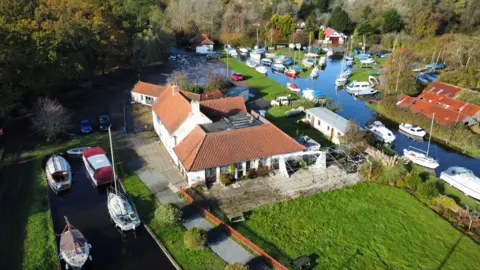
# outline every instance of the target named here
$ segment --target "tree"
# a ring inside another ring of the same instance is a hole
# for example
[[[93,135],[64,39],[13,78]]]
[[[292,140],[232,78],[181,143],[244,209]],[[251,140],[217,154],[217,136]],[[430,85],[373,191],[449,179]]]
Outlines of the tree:
[[[367,132],[363,130],[356,124],[354,120],[349,120],[348,126],[344,135],[340,137],[340,142],[345,145],[354,152],[364,152],[368,147],[371,140],[371,136]]]
[[[329,26],[340,32],[343,32],[349,29],[351,22],[349,16],[342,8],[338,6],[334,9],[328,22],[328,26]]]
[[[306,20],[306,31],[310,34],[314,32],[317,28],[315,24],[315,19],[313,15],[309,15]]]
[[[180,209],[175,205],[171,203],[166,203],[168,204],[161,203],[157,208],[155,211],[154,215],[156,220],[160,223],[166,225],[172,225],[176,224],[181,220],[181,216],[182,214]]]
[[[228,264],[225,268],[225,270],[248,270],[250,269],[249,266],[242,265],[241,263],[230,263],[232,264]]]
[[[425,182],[420,184],[418,188],[417,193],[421,199],[429,200],[437,196],[438,194],[439,193],[437,188],[436,187],[435,182],[431,181],[427,181]]]
[[[330,0],[316,0],[316,5],[315,5],[319,10],[320,12],[324,13],[328,12],[329,7],[330,3]]]
[[[176,84],[182,89],[187,89],[192,86],[192,84],[189,77],[187,73],[182,71],[174,71],[170,76],[168,80],[170,82],[168,83]]]
[[[195,250],[200,249],[204,247],[207,241],[207,232],[199,228],[195,227],[193,227],[185,232],[184,235],[184,243],[186,248],[191,250]]]
[[[480,1],[476,0],[469,0],[467,5],[465,9],[463,11],[460,18],[462,23],[462,27],[463,27],[467,30],[472,30],[472,29],[480,24]]]
[[[34,110],[35,114],[32,119],[34,129],[38,132],[42,134],[46,137],[47,143],[55,139],[57,135],[61,134],[66,133],[72,124],[72,117],[71,113],[56,100],[45,97],[37,99]]]
[[[410,94],[413,94],[417,92],[416,86],[415,79],[411,70],[410,65],[414,58],[412,53],[409,49],[403,48],[396,48],[392,55],[388,57],[384,67],[381,72],[384,78],[384,93],[387,95]]]
[[[422,38],[425,37],[434,36],[436,33],[442,20],[441,14],[436,12],[430,11],[426,9],[419,9],[411,19],[410,23],[408,25],[408,29],[410,34],[416,37]]]
[[[383,14],[384,23],[382,28],[382,32],[385,33],[394,32],[398,32],[403,29],[403,21],[401,17],[401,16],[396,9],[390,9]]]

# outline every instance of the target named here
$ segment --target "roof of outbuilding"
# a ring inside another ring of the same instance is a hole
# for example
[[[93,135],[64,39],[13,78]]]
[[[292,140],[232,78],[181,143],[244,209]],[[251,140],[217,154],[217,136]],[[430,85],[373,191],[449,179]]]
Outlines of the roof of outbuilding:
[[[207,117],[212,118],[220,117],[229,116],[243,112],[247,112],[243,97],[239,96],[234,97],[229,97],[225,98],[215,99],[200,101],[201,110]]]
[[[335,128],[340,131],[344,133],[346,132],[348,127],[349,121],[341,116],[337,114],[326,108],[320,107],[316,107],[314,108],[310,108],[306,110],[309,113],[328,123]]]
[[[324,32],[324,36],[327,37],[331,35],[333,33],[337,31],[332,28],[329,27],[325,29]]]
[[[438,95],[445,96],[453,98],[461,89],[461,88],[456,86],[445,83],[439,82],[431,82],[423,91],[423,93],[429,92],[434,93]]]
[[[177,145],[173,149],[187,171],[193,171],[227,165],[254,159],[283,154],[297,152],[307,149],[272,124],[264,124],[250,127],[216,132],[206,133],[199,125]]]
[[[201,94],[194,93],[186,91],[180,91],[190,100],[203,101],[205,100],[216,99],[224,97],[223,93],[220,90],[216,89],[217,90],[213,90],[205,92]]]
[[[158,95],[162,93],[165,88],[166,87],[139,81],[135,84],[135,85],[131,92],[137,93],[153,97],[158,97]]]

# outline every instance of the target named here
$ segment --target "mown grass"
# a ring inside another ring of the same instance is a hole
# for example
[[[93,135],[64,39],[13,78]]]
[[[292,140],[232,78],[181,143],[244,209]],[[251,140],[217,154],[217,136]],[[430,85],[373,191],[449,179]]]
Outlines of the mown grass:
[[[224,269],[227,264],[209,249],[205,248],[198,250],[189,250],[184,246],[183,237],[185,229],[182,225],[166,226],[162,225],[153,218],[153,214],[159,202],[150,191],[146,185],[132,172],[127,171],[123,181],[125,187],[132,197],[141,217],[151,228],[155,234],[163,243],[179,265],[184,269],[200,270],[201,269]]]
[[[235,226],[241,233],[286,265],[291,267],[294,259],[304,254],[313,258],[315,269],[477,269],[480,253],[480,247],[430,210],[405,191],[388,186],[371,183],[361,183],[354,186],[253,209],[246,222]]]
[[[352,71],[352,75],[348,78],[350,82],[355,80],[360,81],[368,81],[368,76],[369,78],[370,74],[379,72],[379,69],[375,68],[356,68]]]

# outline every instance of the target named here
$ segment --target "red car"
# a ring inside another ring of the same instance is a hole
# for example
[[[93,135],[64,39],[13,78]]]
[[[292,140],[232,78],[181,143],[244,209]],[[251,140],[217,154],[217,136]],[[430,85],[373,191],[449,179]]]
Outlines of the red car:
[[[234,73],[231,75],[233,80],[238,81],[244,80],[244,78],[242,74],[240,73]]]

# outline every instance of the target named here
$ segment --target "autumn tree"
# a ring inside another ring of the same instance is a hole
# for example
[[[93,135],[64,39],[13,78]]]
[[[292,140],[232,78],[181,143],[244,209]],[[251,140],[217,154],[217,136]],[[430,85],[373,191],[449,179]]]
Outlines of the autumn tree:
[[[35,113],[33,117],[32,122],[34,129],[46,137],[47,142],[54,140],[59,134],[66,133],[71,126],[72,123],[71,120],[72,115],[66,108],[55,99],[45,98],[39,98],[35,104],[34,113]]]
[[[416,88],[415,79],[411,70],[411,64],[414,58],[413,54],[409,49],[405,48],[396,48],[392,55],[387,58],[385,65],[381,72],[384,79],[384,93],[387,95],[412,94],[416,92]]]
[[[357,152],[358,151],[362,152],[366,150],[369,145],[374,140],[370,134],[363,130],[356,124],[354,120],[349,120],[348,126],[344,135],[340,137],[340,142],[348,148],[353,152]]]
[[[442,20],[442,17],[440,13],[434,12],[427,9],[421,9],[414,13],[408,26],[409,33],[414,36],[419,38],[428,37],[434,36]]]

